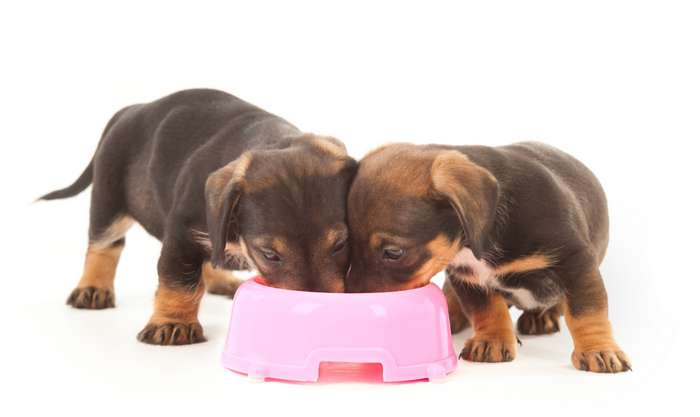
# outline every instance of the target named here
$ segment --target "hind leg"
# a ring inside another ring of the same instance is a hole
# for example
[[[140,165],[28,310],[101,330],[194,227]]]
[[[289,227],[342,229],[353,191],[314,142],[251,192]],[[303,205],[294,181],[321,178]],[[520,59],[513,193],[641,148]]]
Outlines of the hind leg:
[[[443,288],[443,292],[447,301],[450,324],[451,332],[454,334],[458,333],[470,326],[470,323],[467,317],[463,311],[457,295],[449,278],[447,278],[444,283]]]
[[[207,292],[211,294],[222,295],[232,298],[236,291],[243,281],[235,276],[230,271],[214,268],[208,260],[202,266],[202,276]]]
[[[100,309],[115,307],[114,284],[114,279],[118,262],[125,243],[125,234],[133,223],[132,219],[124,214],[115,200],[115,193],[100,186],[99,181],[93,186],[90,218],[89,243],[85,261],[83,273],[77,286],[67,299],[67,304],[79,309]]]
[[[563,313],[563,309],[561,305],[556,305],[556,306],[543,310],[538,310],[524,311],[518,319],[517,324],[518,333],[525,335],[539,335],[552,334],[560,331],[559,319]]]
[[[93,186],[91,194],[89,237],[88,249],[86,254],[83,273],[77,286],[67,299],[67,303],[75,308],[88,309],[103,309],[115,306],[114,285],[114,279],[118,262],[125,243],[125,234],[134,222],[127,214],[121,198],[119,177],[119,173],[110,171],[104,168],[99,159],[96,159],[93,171]],[[107,164],[107,169],[114,166]]]

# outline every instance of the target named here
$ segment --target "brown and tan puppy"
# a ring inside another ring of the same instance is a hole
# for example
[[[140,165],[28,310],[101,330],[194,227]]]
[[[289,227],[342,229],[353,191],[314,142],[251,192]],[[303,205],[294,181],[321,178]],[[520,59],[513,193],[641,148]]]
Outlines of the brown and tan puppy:
[[[352,242],[351,269],[345,284],[349,292],[399,290],[425,285],[439,271],[446,269],[448,280],[446,287],[454,331],[467,326],[466,315],[475,329],[460,355],[467,360],[482,362],[510,361],[515,358],[517,339],[508,310],[511,304],[523,310],[516,327],[523,334],[544,334],[559,331],[559,315],[564,315],[574,341],[573,364],[578,369],[597,372],[619,372],[631,369],[629,360],[614,340],[608,316],[607,296],[599,269],[608,245],[608,219],[606,199],[602,188],[592,173],[576,159],[554,148],[539,143],[522,143],[504,147],[416,145],[400,144],[385,146],[369,154],[362,160],[349,194],[348,213]]]
[[[203,331],[198,319],[198,309],[205,287],[212,293],[232,295],[240,282],[226,271],[254,266],[272,286],[299,290],[341,292],[349,262],[347,243],[346,206],[347,192],[357,164],[346,153],[344,145],[336,139],[303,133],[285,120],[224,92],[198,89],[181,91],[149,103],[133,105],[118,112],[107,125],[92,160],[78,180],[67,188],[50,193],[41,198],[48,200],[71,197],[93,184],[90,214],[89,241],[83,276],[66,302],[75,308],[96,309],[114,307],[114,275],[129,227],[136,221],[163,244],[158,264],[159,283],[152,317],[138,336],[139,341],[152,344],[177,345],[204,341]]]

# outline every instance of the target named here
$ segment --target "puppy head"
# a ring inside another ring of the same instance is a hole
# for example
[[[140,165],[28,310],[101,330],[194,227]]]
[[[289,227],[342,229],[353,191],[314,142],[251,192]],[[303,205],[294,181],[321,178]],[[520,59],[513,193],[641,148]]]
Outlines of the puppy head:
[[[479,259],[485,240],[494,219],[498,196],[498,183],[490,173],[472,162],[460,152],[432,147],[399,144],[386,146],[371,153],[362,160],[348,196],[348,211],[352,242],[352,258],[351,269],[346,282],[346,292],[389,291],[413,288],[427,284],[432,277],[449,264],[462,247],[469,247]]]
[[[248,257],[271,286],[299,290],[335,292],[343,291],[344,278],[349,265],[348,231],[346,216],[347,193],[358,164],[348,156],[342,143],[332,138],[305,135],[294,140],[289,148],[251,151],[210,175],[205,188],[209,237],[212,244],[211,262],[217,266],[224,265],[227,248],[236,248]]]

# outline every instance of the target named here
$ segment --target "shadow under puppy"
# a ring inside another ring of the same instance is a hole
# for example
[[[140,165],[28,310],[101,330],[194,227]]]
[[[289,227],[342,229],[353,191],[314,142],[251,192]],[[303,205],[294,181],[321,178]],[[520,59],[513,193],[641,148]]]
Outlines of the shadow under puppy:
[[[614,340],[608,316],[607,295],[599,269],[608,245],[608,216],[606,199],[602,188],[592,173],[576,159],[554,148],[539,143],[522,143],[504,147],[416,145],[399,144],[382,147],[367,155],[361,162],[349,194],[348,212],[352,241],[352,262],[345,289],[349,292],[399,290],[425,285],[439,271],[446,269],[446,289],[454,332],[468,325],[465,314],[474,326],[474,335],[465,345],[460,357],[477,362],[511,361],[515,356],[517,340],[508,310],[511,304],[525,311],[518,320],[518,330],[523,334],[544,334],[559,331],[559,315],[564,314],[576,347],[571,359],[577,369],[599,372],[620,372],[630,369],[630,362]]]
[[[158,265],[159,285],[156,293],[154,314],[138,336],[139,341],[153,344],[176,345],[205,341],[197,316],[199,304],[206,286],[212,292],[232,295],[240,282],[224,270],[256,268],[271,286],[300,290],[342,292],[349,259],[347,244],[346,205],[347,192],[357,165],[347,154],[344,145],[336,139],[303,133],[286,121],[224,92],[203,89],[181,91],[150,103],[134,105],[120,110],[107,124],[92,161],[75,183],[67,188],[47,194],[42,199],[49,200],[74,196],[93,183],[90,214],[89,243],[83,275],[67,302],[74,307],[92,309],[114,307],[113,285],[115,272],[128,228],[136,221],[163,243]]]

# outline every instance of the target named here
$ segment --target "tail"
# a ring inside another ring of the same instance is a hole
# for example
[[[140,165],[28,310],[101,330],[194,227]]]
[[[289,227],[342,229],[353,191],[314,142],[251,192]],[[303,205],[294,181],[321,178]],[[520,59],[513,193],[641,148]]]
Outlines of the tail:
[[[68,187],[50,192],[37,199],[37,201],[42,200],[51,200],[69,198],[77,195],[88,187],[92,183],[93,175],[93,160],[91,160],[89,164],[77,180]]]

